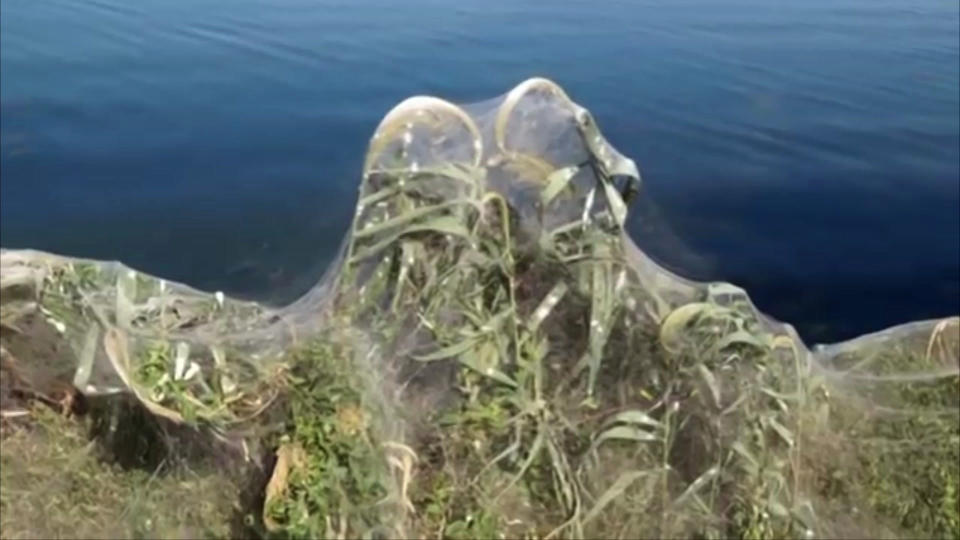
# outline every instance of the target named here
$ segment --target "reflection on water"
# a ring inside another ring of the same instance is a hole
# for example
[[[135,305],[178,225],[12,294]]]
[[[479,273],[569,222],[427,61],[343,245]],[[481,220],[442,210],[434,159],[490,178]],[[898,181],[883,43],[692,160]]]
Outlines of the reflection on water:
[[[428,93],[463,102],[489,98],[532,75],[548,75],[593,111],[609,140],[639,163],[646,182],[639,210],[631,218],[632,235],[652,256],[674,270],[699,279],[727,279],[747,287],[763,310],[796,324],[810,340],[837,339],[911,319],[955,313],[960,307],[960,9],[954,0],[817,0],[787,3],[762,0],[703,0],[576,2],[414,0],[410,2],[303,0],[218,0],[122,2],[118,0],[4,0],[0,5],[0,205],[4,247],[34,247],[83,256],[122,259],[132,265],[198,286],[285,301],[307,288],[334,255],[351,213],[364,147],[382,113],[408,95]]]

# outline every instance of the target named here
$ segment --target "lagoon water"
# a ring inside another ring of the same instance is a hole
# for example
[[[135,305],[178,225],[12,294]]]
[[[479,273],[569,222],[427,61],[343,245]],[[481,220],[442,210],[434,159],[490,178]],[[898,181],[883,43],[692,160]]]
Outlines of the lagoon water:
[[[575,100],[592,110],[606,136],[621,152],[637,160],[644,177],[643,196],[631,217],[630,234],[660,263],[689,278],[729,280],[748,289],[761,310],[794,324],[809,341],[837,340],[909,320],[954,314],[960,309],[960,4],[955,0],[674,0],[542,1],[414,0],[3,0],[0,9],[0,246],[29,247],[85,257],[118,259],[143,270],[202,288],[277,302],[290,300],[313,284],[334,256],[352,212],[365,144],[383,114],[410,94],[432,94],[461,103],[497,96],[531,75],[548,76],[562,85]]]

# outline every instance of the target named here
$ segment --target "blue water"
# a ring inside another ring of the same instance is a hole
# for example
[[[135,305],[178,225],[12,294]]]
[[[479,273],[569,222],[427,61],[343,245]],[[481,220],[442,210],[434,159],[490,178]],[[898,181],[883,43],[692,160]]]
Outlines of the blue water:
[[[375,0],[3,0],[0,4],[0,246],[30,247],[79,256],[114,259],[197,287],[282,302],[304,291],[324,271],[348,225],[366,142],[383,113],[412,94],[432,94],[463,103],[495,96],[532,75],[550,76],[593,112],[611,143],[640,163],[645,193],[629,224],[634,237],[657,261],[690,278],[730,280],[748,289],[761,309],[796,326],[810,340],[835,340],[913,319],[954,314],[960,309],[960,10],[957,0],[692,0],[581,1]]]

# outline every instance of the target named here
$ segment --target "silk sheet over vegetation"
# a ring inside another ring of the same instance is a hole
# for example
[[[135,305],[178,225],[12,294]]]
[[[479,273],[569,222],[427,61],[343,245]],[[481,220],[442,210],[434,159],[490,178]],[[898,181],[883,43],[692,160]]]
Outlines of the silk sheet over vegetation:
[[[293,305],[276,308],[191,289],[116,263],[73,259],[32,251],[2,251],[2,531],[3,537],[662,538],[960,537],[960,323],[957,318],[915,322],[842,343],[808,348],[791,327],[760,314],[744,291],[730,284],[693,282],[666,271],[640,251],[624,232],[629,204],[642,185],[637,166],[606,142],[592,116],[547,79],[530,79],[498,99],[460,106],[430,96],[407,99],[387,114],[369,143],[353,221],[336,260],[317,285]]]

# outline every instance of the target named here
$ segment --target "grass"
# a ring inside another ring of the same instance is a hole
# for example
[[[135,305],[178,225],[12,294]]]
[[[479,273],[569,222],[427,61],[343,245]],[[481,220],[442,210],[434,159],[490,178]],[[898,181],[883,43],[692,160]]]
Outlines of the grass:
[[[0,526],[4,538],[230,538],[234,520],[237,485],[225,476],[209,470],[195,470],[164,460],[151,468],[129,467],[106,456],[101,446],[89,438],[89,427],[82,422],[67,418],[42,405],[30,410],[32,421],[27,425],[5,429],[0,454]]]
[[[951,361],[956,363],[957,319],[940,327],[950,333],[945,335],[935,329],[929,342],[933,346],[944,337],[954,342],[938,354],[926,354],[923,347],[902,348],[894,345],[847,355],[836,362],[855,376],[888,379],[869,382],[857,398],[834,397],[836,405],[818,419],[820,425],[810,443],[818,451],[833,457],[813,465],[818,473],[811,486],[820,496],[834,504],[834,509],[856,515],[863,514],[874,515],[878,535],[953,538],[960,536],[960,500],[956,494],[960,482],[960,428],[956,414],[960,406],[960,380],[956,375],[904,381],[898,374],[911,373],[936,373]]]
[[[931,537],[960,538],[960,412],[957,319],[901,330],[892,341],[869,339],[835,355],[808,352],[787,327],[763,319],[742,290],[725,284],[685,285],[633,259],[622,232],[631,167],[600,139],[590,116],[576,113],[577,130],[591,141],[586,162],[552,170],[542,158],[512,150],[498,137],[496,159],[413,164],[405,146],[383,138],[373,145],[344,256],[323,302],[278,312],[181,287],[114,265],[5,257],[4,341],[6,373],[18,374],[19,395],[59,404],[36,376],[23,377],[37,353],[23,335],[68,345],[46,359],[58,362],[60,378],[108,401],[111,387],[123,388],[139,418],[152,418],[196,443],[197,453],[176,462],[188,468],[225,445],[246,460],[217,464],[203,480],[219,486],[227,477],[258,497],[234,496],[233,515],[246,517],[242,534],[274,538],[636,538]],[[131,488],[142,487],[144,501],[166,501],[168,475],[124,476],[82,451],[83,437],[64,447],[49,429],[43,443],[84,461],[86,483],[106,482],[102,512],[62,513],[64,521],[90,519],[75,529],[110,535],[125,525]],[[152,445],[129,415],[107,422],[135,427],[121,446],[146,450],[133,460],[141,470],[171,452],[171,444]],[[426,115],[429,129],[451,130],[451,122],[471,137],[482,132],[446,105]],[[405,141],[400,127],[417,120],[417,110],[400,107],[383,132]],[[3,487],[27,491],[36,481],[23,475],[4,477]],[[159,502],[141,511],[157,524],[170,510]],[[239,531],[210,525],[190,532],[214,537]],[[269,479],[230,472],[253,468],[262,458]],[[32,535],[29,522],[14,516],[8,526]],[[20,516],[43,507],[39,500],[25,498]],[[31,411],[32,425],[64,420]],[[175,524],[207,520],[172,513]],[[103,447],[104,431],[92,429],[93,440]],[[33,489],[41,499],[52,490]]]

